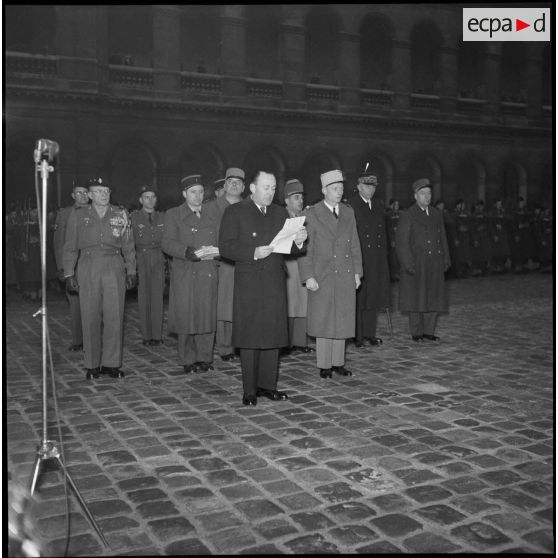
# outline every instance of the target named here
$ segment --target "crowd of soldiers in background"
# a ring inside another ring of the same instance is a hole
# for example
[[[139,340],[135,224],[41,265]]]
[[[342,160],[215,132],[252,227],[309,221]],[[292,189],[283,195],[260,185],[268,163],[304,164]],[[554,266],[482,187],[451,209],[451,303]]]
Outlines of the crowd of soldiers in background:
[[[448,278],[475,277],[509,272],[520,273],[537,271],[551,273],[553,269],[554,237],[553,215],[551,209],[535,205],[533,209],[528,208],[523,198],[519,198],[515,207],[508,209],[502,200],[497,200],[492,208],[486,209],[483,200],[478,201],[469,209],[463,200],[458,200],[452,210],[446,209],[443,200],[433,204],[443,212],[452,265],[447,274]],[[38,213],[34,203],[29,198],[26,202],[12,205],[5,218],[5,257],[6,271],[5,278],[7,286],[16,286],[25,298],[37,301],[41,295],[40,235]],[[392,282],[398,281],[400,272],[395,247],[395,236],[401,207],[398,201],[392,199],[386,209],[386,229],[388,234],[390,275]],[[47,233],[47,281],[51,287],[59,289],[53,249],[53,239],[56,211],[48,211]]]

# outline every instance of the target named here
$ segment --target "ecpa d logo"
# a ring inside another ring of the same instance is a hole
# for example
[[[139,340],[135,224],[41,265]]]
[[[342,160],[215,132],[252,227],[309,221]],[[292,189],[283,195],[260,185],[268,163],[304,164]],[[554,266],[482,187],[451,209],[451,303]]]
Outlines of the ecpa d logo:
[[[549,8],[513,8],[463,8],[463,41],[550,41],[550,28],[552,21]]]

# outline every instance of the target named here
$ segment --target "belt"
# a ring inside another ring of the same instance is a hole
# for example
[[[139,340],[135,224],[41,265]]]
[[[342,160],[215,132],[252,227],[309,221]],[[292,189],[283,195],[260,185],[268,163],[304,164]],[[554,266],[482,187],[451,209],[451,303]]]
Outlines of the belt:
[[[154,250],[161,250],[161,246],[148,246],[144,247],[140,247],[142,248],[137,247],[137,251],[140,252],[142,252]]]
[[[83,249],[79,252],[81,257],[90,257],[94,258],[96,257],[111,256],[120,255],[120,249],[116,248],[99,248],[97,249]]]

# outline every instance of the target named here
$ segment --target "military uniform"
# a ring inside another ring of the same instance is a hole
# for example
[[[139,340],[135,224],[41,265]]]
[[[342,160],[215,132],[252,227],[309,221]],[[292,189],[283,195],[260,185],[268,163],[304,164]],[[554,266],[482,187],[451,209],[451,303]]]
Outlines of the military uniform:
[[[481,275],[486,273],[488,269],[490,257],[490,236],[489,232],[488,221],[482,209],[478,208],[470,217],[471,247],[471,262],[474,275]]]
[[[393,209],[391,208],[386,211],[386,227],[388,243],[388,260],[389,264],[390,280],[394,282],[399,280],[400,272],[400,268],[395,246],[395,238],[398,226],[400,215],[399,209]]]
[[[72,211],[81,206],[75,205],[63,208],[58,211],[56,218],[53,240],[56,265],[57,269],[63,278],[64,272],[63,253],[66,236],[68,220]],[[71,348],[76,349],[83,345],[82,321],[79,297],[79,293],[71,293],[65,291],[67,299],[69,303],[70,310],[71,326],[72,344]]]
[[[162,341],[163,313],[163,297],[165,285],[165,262],[161,246],[164,229],[164,214],[155,210],[149,213],[142,209],[131,213],[131,223],[135,245],[138,281],[138,307],[141,333],[143,341]]]
[[[136,276],[136,260],[133,235],[126,210],[109,204],[102,219],[93,205],[75,209],[69,216],[63,254],[64,272],[66,278],[77,274],[82,320],[85,368],[94,370],[100,366],[110,369],[122,366],[123,324],[126,283],[126,276]]]
[[[496,272],[504,272],[506,262],[510,255],[509,232],[509,219],[503,208],[495,207],[488,218],[491,243],[491,269]]]

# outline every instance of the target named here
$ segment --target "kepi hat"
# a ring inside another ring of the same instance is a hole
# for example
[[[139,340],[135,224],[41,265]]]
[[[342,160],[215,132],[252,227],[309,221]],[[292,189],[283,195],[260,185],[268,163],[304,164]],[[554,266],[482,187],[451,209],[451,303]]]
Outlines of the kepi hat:
[[[157,195],[157,190],[155,186],[143,185],[140,189],[139,194],[140,198],[144,193],[149,192],[150,192],[156,195]]]
[[[221,178],[219,179],[214,181],[214,191],[217,191],[223,188],[226,179],[225,178]]]
[[[245,171],[239,168],[231,167],[231,168],[226,169],[225,180],[229,178],[236,178],[240,179],[244,181],[245,179]]]
[[[332,184],[340,182],[345,182],[345,179],[341,170],[334,170],[328,171],[320,175],[320,177],[322,188],[324,188]]]
[[[204,186],[203,184],[201,175],[197,174],[193,175],[190,175],[185,177],[181,179],[182,191],[187,190],[192,187],[197,185]]]
[[[97,186],[109,188],[111,187],[101,178],[97,177],[98,178],[92,178],[87,181],[87,188],[89,188]]]
[[[415,193],[421,189],[427,187],[431,187],[430,179],[426,178],[422,178],[417,180],[412,184],[412,185],[413,192]]]
[[[303,184],[297,179],[291,179],[286,182],[284,188],[284,199],[291,195],[297,193],[303,193],[304,189]]]

